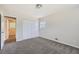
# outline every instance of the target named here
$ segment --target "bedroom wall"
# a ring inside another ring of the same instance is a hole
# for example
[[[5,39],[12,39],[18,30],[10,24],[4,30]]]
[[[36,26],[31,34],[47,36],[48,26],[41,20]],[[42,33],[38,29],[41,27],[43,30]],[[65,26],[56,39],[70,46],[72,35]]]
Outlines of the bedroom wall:
[[[23,32],[22,34],[23,28],[22,30],[23,26],[22,28],[23,24],[22,23],[22,18],[21,17],[17,17],[16,20],[16,41],[21,41],[23,38]]]
[[[35,19],[31,18],[33,19],[27,18],[29,19],[24,19],[23,22],[23,39],[27,39],[37,37],[39,36],[38,25],[38,20],[34,18]]]
[[[56,41],[62,43],[72,46],[79,48],[79,9],[76,8],[76,9],[63,10],[65,11],[62,10],[61,12],[58,12],[54,14],[44,17],[40,19],[42,25],[41,26],[40,31],[40,35],[41,37]]]
[[[17,17],[16,20],[16,28],[17,26],[16,31],[16,40],[19,41],[31,38],[38,37],[39,34],[38,29],[38,20],[34,18],[35,19],[31,18],[25,18]]]

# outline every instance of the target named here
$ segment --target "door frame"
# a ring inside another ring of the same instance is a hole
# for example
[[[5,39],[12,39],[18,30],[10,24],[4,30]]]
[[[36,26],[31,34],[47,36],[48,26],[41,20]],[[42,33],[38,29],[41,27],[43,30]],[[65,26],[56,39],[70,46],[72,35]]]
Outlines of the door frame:
[[[4,45],[5,35],[5,25],[3,25],[5,21],[4,17],[3,12],[0,12],[1,18],[1,34],[0,32],[1,38],[1,44],[0,45],[1,49],[2,49]],[[3,26],[3,27],[2,28],[2,26]],[[2,32],[2,30],[3,30],[3,31]]]

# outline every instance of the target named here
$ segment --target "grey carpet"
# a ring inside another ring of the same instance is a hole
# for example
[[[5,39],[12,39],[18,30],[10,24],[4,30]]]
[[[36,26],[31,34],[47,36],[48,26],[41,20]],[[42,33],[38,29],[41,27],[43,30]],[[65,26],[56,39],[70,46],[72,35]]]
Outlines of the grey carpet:
[[[26,40],[20,41],[19,42],[6,44],[3,48],[1,52],[3,54],[78,54],[79,53],[79,49],[71,47],[72,46],[69,46],[55,42],[50,40],[38,37],[39,38],[34,38]]]

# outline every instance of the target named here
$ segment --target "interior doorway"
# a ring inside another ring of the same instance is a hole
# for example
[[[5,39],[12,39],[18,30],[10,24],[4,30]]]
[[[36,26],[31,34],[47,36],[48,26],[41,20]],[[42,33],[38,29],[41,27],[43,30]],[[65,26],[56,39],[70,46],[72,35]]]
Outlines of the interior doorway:
[[[6,36],[5,34],[6,38],[5,43],[17,42],[16,41],[16,18],[7,16],[3,17],[5,18],[5,28]]]

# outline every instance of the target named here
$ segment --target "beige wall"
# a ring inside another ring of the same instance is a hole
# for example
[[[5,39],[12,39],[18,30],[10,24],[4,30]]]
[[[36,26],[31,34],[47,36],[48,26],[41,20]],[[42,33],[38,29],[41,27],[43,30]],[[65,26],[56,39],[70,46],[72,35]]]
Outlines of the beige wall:
[[[72,9],[68,10],[64,10],[64,12],[62,9],[62,11],[49,16],[41,18],[41,21],[46,22],[46,23],[45,27],[41,28],[40,31],[40,36],[48,39],[56,41],[62,43],[73,46],[79,48],[79,9]],[[58,40],[55,40],[56,37]]]
[[[17,17],[16,24],[16,41],[27,40],[25,39],[32,38],[40,36],[39,35],[38,26],[38,22],[37,18],[30,18],[32,17],[28,18]],[[30,28],[30,29],[29,30],[29,28]]]

